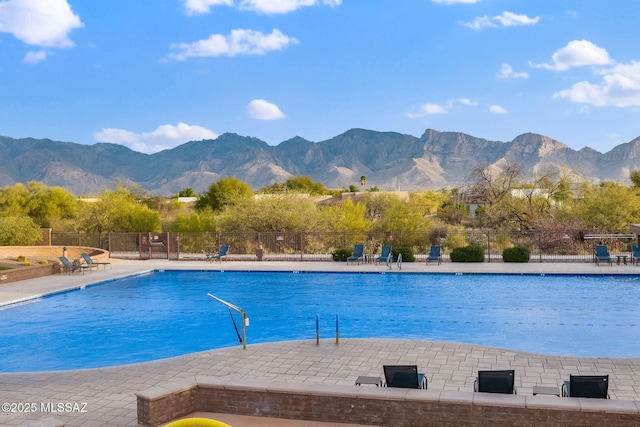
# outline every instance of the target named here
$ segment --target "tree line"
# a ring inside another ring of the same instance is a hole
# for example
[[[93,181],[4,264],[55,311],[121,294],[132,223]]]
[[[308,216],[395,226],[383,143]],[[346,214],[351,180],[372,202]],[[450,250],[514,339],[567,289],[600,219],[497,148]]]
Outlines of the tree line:
[[[374,187],[362,192],[355,185],[347,189],[331,190],[307,177],[296,177],[256,190],[235,177],[223,178],[211,184],[206,191],[198,194],[191,188],[185,188],[172,198],[153,196],[137,184],[118,183],[94,197],[77,197],[62,187],[49,187],[39,182],[20,183],[0,189],[0,245],[24,245],[36,243],[41,237],[40,228],[51,228],[56,231],[72,231],[92,233],[123,232],[293,232],[412,231],[482,229],[520,230],[566,228],[628,233],[629,223],[640,222],[640,171],[630,172],[630,185],[613,182],[589,183],[569,171],[548,170],[525,177],[519,164],[508,164],[499,170],[487,167],[478,167],[469,174],[466,184],[457,188],[409,192],[406,196],[393,192],[383,192]],[[196,196],[195,204],[180,203],[178,196]],[[365,189],[366,177],[361,176],[361,190]]]

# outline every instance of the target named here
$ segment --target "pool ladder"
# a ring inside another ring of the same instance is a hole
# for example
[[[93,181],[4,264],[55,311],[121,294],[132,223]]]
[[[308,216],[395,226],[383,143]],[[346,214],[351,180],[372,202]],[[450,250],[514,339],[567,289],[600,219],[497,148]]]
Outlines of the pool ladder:
[[[391,270],[392,268],[393,260],[393,256],[391,252],[387,257],[386,262],[387,267]],[[402,269],[402,254],[400,253],[399,252],[396,262],[398,269]]]
[[[339,343],[339,318],[338,314],[336,314],[335,319],[335,344],[338,345]],[[319,319],[319,314],[316,314],[316,345],[320,345],[320,338]]]

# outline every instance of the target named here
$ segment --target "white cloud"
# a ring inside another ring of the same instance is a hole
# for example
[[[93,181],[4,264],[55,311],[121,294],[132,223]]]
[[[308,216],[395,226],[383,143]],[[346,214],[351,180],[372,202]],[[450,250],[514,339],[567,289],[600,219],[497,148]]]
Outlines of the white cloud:
[[[273,14],[280,14],[292,12],[302,7],[313,6],[321,3],[321,4],[333,7],[340,5],[343,0],[324,0],[320,1],[316,0],[242,0],[239,6],[240,9],[253,11],[258,13]]]
[[[460,98],[459,101],[461,104],[471,106],[476,106],[478,105],[478,101],[474,101],[468,98]]]
[[[423,104],[420,108],[422,112],[428,115],[437,114],[445,114],[448,112],[448,108],[445,106],[437,104],[432,103]]]
[[[510,64],[504,63],[503,63],[500,71],[496,76],[496,77],[501,78],[515,78],[513,79],[522,78],[529,78],[529,74],[525,72],[515,72],[511,66]]]
[[[493,114],[507,114],[508,112],[506,109],[499,105],[491,105],[489,108],[489,112]]]
[[[502,26],[503,27],[519,26],[534,25],[538,23],[540,19],[540,17],[531,18],[523,14],[516,14],[512,12],[505,11],[501,14],[493,17],[484,16],[475,18],[472,22],[463,23],[461,24],[475,30],[479,30],[486,27],[490,27],[494,28]]]
[[[482,16],[484,17],[477,17],[471,22],[466,22],[461,24],[465,26],[471,28],[475,30],[479,30],[486,27],[493,27],[493,28],[497,27],[497,25],[492,19],[487,16]]]
[[[187,15],[194,15],[205,14],[209,13],[211,6],[234,6],[234,0],[183,0],[184,5]]]
[[[519,26],[534,25],[538,23],[540,19],[540,17],[531,18],[523,14],[516,14],[512,12],[505,11],[502,15],[496,16],[495,15],[494,19],[501,23],[504,27],[515,26]]]
[[[575,84],[569,89],[563,90],[554,94],[552,98],[565,98],[577,103],[589,104],[596,106],[636,107],[640,105],[640,62],[633,61],[629,64],[618,64],[608,69],[597,71],[596,75],[602,75],[602,81],[595,83],[584,81]]]
[[[430,115],[442,114],[446,114],[455,109],[459,109],[459,105],[470,106],[477,106],[478,102],[470,99],[470,98],[463,97],[458,99],[455,101],[449,101],[443,104],[432,103],[428,103],[424,104],[419,107],[417,112],[411,112],[406,114],[407,117],[412,118],[419,118],[424,117]]]
[[[236,7],[241,10],[246,10],[258,13],[271,14],[280,14],[289,13],[304,7],[319,5],[320,4],[332,7],[338,6],[342,4],[342,0],[242,0],[237,3],[232,0],[183,0],[184,6],[187,14],[190,15],[204,14],[209,13],[211,6],[229,6]]]
[[[480,0],[432,0],[434,3],[451,5],[449,4],[474,4],[478,2]]]
[[[442,104],[430,103],[426,103],[419,107],[418,112],[412,112],[405,114],[410,118],[419,118],[424,117],[428,115],[443,114],[447,114],[449,109],[453,107],[453,103]]]
[[[564,47],[554,52],[552,56],[553,64],[537,64],[529,63],[532,67],[558,71],[565,71],[572,67],[607,65],[613,63],[606,50],[586,40],[573,40]]]
[[[74,14],[67,0],[8,0],[0,2],[0,32],[10,33],[25,44],[46,47],[67,48],[75,45],[68,37],[69,33],[76,28],[84,27],[78,15]]]
[[[39,51],[31,51],[27,52],[27,53],[23,59],[24,62],[35,64],[44,60],[48,57],[46,51],[42,50],[37,50]]]
[[[242,29],[237,29],[232,31],[229,35],[213,34],[207,39],[198,41],[193,43],[187,43],[171,44],[170,49],[178,52],[167,55],[169,59],[180,60],[185,60],[190,57],[208,57],[246,55],[263,55],[270,51],[282,50],[293,44],[299,43],[296,38],[286,36],[276,28],[269,34],[264,34],[258,31]]]
[[[265,100],[261,99],[253,99],[247,106],[247,111],[250,117],[259,120],[276,120],[285,118],[286,116],[279,108],[278,106]]]
[[[176,126],[172,125],[161,125],[152,132],[140,133],[136,133],[122,129],[112,128],[105,128],[100,131],[93,134],[94,139],[98,142],[103,142],[114,143],[124,145],[135,151],[149,154],[164,150],[173,148],[186,142],[207,139],[215,139],[218,135],[211,130],[198,126],[194,126],[179,122]]]

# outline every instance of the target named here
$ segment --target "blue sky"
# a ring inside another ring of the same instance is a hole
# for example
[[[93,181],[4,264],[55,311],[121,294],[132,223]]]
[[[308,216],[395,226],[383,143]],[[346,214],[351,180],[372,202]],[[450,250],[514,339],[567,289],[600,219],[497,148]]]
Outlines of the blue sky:
[[[420,137],[427,127],[442,131],[458,131],[489,140],[508,141],[525,132],[541,133],[577,149],[587,146],[602,152],[640,136],[640,52],[637,33],[640,5],[637,0],[245,0],[158,0],[152,1],[0,0],[0,135],[16,138],[34,137],[88,144],[115,142],[149,154],[193,140],[209,139],[226,132],[255,137],[274,145],[298,135],[317,143],[354,128],[399,132]]]

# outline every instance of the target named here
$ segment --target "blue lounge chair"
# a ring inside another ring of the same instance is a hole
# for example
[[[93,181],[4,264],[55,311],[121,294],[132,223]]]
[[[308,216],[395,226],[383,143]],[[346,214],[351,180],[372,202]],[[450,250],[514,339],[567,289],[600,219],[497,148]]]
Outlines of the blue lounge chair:
[[[351,262],[356,262],[359,264],[364,258],[364,244],[355,244],[354,246],[354,250],[353,255],[347,258],[347,265]]]
[[[385,264],[389,259],[392,263],[393,259],[392,254],[392,246],[390,245],[386,245],[384,246],[383,246],[381,251],[381,255],[376,258],[376,264],[380,262],[384,262]]]
[[[574,397],[597,398],[608,399],[608,375],[600,375],[578,376],[570,375],[570,380],[564,382],[562,392],[562,397]]]
[[[112,267],[110,262],[99,262],[93,261],[91,257],[87,254],[86,253],[82,253],[81,255],[84,260],[89,267],[94,267],[99,268],[99,266],[103,265],[103,270],[106,270],[106,267],[109,266],[109,268],[113,268]]]
[[[430,249],[430,252],[427,257],[427,264],[432,261],[437,261],[439,266],[441,262],[441,247],[437,245],[433,245]]]
[[[206,261],[209,262],[217,261],[222,262],[223,259],[226,260],[228,256],[229,245],[221,245],[219,251],[217,254],[207,254],[206,257]]]
[[[634,265],[638,263],[640,260],[640,247],[639,249],[636,245],[632,245],[632,254],[631,256],[632,262]]]
[[[517,394],[514,385],[514,370],[498,370],[496,371],[478,371],[478,376],[475,381],[474,386],[474,391],[477,392],[496,393],[507,394]]]
[[[611,264],[612,266],[612,259],[608,251],[607,246],[603,245],[597,245],[595,248],[595,253],[596,263],[598,266],[601,261],[608,262],[610,266]]]
[[[383,365],[386,386],[389,387],[404,388],[423,389],[427,389],[427,381],[425,375],[421,373],[418,373],[417,365]]]
[[[69,274],[75,271],[83,271],[83,275],[86,270],[92,271],[88,265],[79,265],[71,263],[67,257],[63,256],[58,258],[62,263],[63,264],[62,268],[63,272],[65,269]]]

